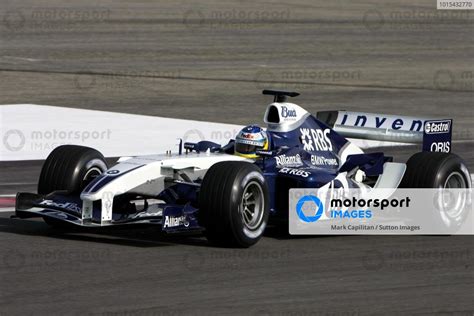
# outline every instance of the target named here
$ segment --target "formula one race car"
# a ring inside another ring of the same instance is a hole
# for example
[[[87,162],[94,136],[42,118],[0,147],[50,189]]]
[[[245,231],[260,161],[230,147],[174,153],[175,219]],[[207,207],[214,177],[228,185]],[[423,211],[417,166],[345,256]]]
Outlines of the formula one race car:
[[[269,221],[288,220],[289,188],[394,188],[403,187],[426,188],[467,188],[471,186],[470,174],[461,158],[450,152],[452,119],[420,119],[408,117],[339,111],[325,111],[312,115],[298,105],[287,102],[287,98],[300,95],[295,92],[264,90],[263,94],[272,95],[275,101],[267,107],[264,118],[267,129],[249,125],[224,146],[208,141],[180,144],[177,153],[120,158],[114,166],[108,167],[102,154],[93,148],[71,145],[61,146],[52,151],[44,163],[39,180],[38,193],[17,193],[16,216],[20,218],[41,217],[53,227],[68,224],[90,227],[129,224],[159,224],[164,232],[202,231],[211,242],[224,245],[246,247],[253,245],[260,239]],[[345,137],[423,144],[423,151],[416,153],[405,163],[398,163],[380,152],[367,154]]]

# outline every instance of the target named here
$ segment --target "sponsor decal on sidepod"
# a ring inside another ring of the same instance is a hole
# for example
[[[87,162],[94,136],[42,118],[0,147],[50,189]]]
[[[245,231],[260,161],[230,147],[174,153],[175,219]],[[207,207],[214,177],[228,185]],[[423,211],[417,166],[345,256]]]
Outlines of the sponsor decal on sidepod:
[[[329,137],[330,129],[326,129],[322,130],[320,129],[300,128],[301,136],[300,138],[305,150],[308,151],[332,151],[333,147],[332,143]]]
[[[298,176],[305,178],[307,178],[311,173],[307,171],[303,170],[290,168],[285,167],[281,169],[280,168],[279,173]]]
[[[317,166],[337,166],[338,164],[337,159],[333,158],[327,158],[320,156],[311,155],[311,164]]]
[[[297,154],[294,156],[286,156],[284,153],[283,155],[277,156],[275,158],[275,162],[276,160],[277,167],[297,167],[303,165],[303,163],[299,154]]]

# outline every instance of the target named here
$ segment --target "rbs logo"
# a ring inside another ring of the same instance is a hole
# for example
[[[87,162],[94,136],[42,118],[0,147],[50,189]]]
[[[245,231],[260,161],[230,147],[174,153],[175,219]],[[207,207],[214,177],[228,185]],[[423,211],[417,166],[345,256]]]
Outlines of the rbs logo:
[[[301,141],[304,147],[304,150],[309,151],[332,151],[333,147],[332,143],[329,137],[330,129],[323,129],[325,130],[318,129],[300,128],[301,136]]]

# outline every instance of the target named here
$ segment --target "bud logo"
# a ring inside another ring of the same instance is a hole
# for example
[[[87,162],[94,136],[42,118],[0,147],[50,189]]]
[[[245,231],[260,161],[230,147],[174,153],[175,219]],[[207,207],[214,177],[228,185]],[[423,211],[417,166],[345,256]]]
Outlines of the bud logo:
[[[451,121],[449,120],[446,120],[442,121],[434,121],[426,122],[425,125],[425,133],[427,134],[431,134],[446,133],[450,131],[450,127]]]
[[[318,129],[300,128],[301,136],[301,141],[304,147],[304,150],[309,151],[332,151],[333,148],[332,143],[329,137],[330,129],[323,129],[325,130]]]
[[[282,106],[281,111],[281,117],[286,118],[295,118],[297,117],[296,110],[294,109],[289,109],[288,107],[284,106]]]
[[[299,154],[294,155],[296,156],[290,156],[282,155],[275,157],[276,162],[278,167],[282,166],[282,167],[286,166],[287,167],[295,167],[300,166],[303,164],[301,158]]]
[[[189,226],[189,222],[186,220],[186,216],[172,217],[174,216],[165,216],[165,221],[163,227],[163,228],[170,227],[175,227],[182,226],[187,227]]]

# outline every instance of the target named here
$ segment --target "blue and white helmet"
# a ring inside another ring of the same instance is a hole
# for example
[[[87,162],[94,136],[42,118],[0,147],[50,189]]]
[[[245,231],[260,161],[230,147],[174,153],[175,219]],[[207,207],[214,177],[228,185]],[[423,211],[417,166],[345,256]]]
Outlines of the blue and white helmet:
[[[235,154],[243,157],[250,158],[257,158],[256,151],[259,150],[268,150],[269,144],[267,134],[261,127],[254,125],[249,125],[244,128],[237,134],[235,142]]]

